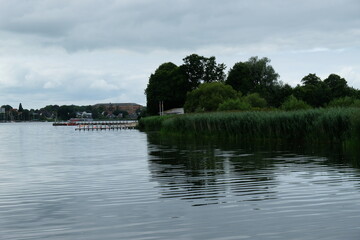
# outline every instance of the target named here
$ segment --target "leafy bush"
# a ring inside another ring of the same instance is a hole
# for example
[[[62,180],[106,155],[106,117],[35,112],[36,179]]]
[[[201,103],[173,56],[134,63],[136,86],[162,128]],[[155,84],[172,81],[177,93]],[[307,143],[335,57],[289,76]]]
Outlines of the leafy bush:
[[[267,101],[258,94],[260,93],[251,93],[253,94],[248,94],[248,95],[244,97],[244,100],[250,104],[252,108],[263,108],[267,106]]]
[[[211,83],[205,83],[201,84],[198,88],[188,93],[186,101],[184,107],[186,112],[203,112],[214,111],[218,109],[218,105],[229,99],[233,99],[238,97],[238,93],[230,86],[219,82],[213,82]]]
[[[298,110],[308,109],[311,108],[307,103],[301,100],[299,100],[295,97],[292,95],[289,97],[288,97],[286,101],[282,104],[280,108],[283,110],[287,111]]]
[[[351,97],[345,96],[347,97],[337,98],[329,102],[328,107],[348,107],[354,104],[355,99]]]
[[[249,110],[251,109],[251,105],[246,101],[244,101],[238,98],[239,99],[229,99],[220,104],[218,110],[221,111],[238,110]]]

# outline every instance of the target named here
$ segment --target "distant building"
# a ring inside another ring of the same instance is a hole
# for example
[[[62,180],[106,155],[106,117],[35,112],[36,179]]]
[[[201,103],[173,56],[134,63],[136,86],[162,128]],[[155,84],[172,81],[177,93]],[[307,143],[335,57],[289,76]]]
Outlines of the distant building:
[[[117,110],[124,111],[128,112],[130,116],[131,115],[136,115],[137,111],[142,110],[140,109],[144,108],[143,106],[135,103],[100,103],[93,106],[96,108],[103,107],[105,112],[106,111],[109,112],[113,112]]]

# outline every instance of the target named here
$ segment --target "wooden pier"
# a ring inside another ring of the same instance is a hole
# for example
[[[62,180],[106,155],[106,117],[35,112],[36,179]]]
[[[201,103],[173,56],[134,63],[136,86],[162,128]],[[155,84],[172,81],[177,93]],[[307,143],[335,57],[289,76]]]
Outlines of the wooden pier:
[[[137,121],[100,121],[96,121],[92,122],[89,122],[78,124],[75,130],[80,131],[90,131],[109,130],[124,130],[135,129],[138,123]]]

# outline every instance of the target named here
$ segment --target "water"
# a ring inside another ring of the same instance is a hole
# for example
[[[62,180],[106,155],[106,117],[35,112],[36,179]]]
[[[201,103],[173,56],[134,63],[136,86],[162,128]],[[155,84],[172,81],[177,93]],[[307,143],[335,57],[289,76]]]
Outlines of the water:
[[[340,151],[319,150],[278,146],[246,145],[229,141],[206,141],[202,142],[183,139],[161,138],[155,135],[142,133],[136,130],[76,132],[73,127],[54,127],[49,123],[14,123],[0,125],[0,239],[62,239],[97,239],[259,239],[360,239],[360,170],[344,162],[348,156]]]

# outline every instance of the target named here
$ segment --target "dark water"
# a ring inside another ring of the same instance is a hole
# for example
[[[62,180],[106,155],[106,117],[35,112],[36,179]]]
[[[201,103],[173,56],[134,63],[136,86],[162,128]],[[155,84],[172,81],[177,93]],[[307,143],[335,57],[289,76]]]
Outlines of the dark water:
[[[153,134],[148,135],[134,130],[77,132],[71,127],[55,127],[45,123],[18,123],[14,124],[0,124],[0,239],[87,239],[228,239],[360,239],[360,172],[349,159],[351,155],[333,147],[326,148],[242,143],[228,140],[197,141],[190,139],[161,138]]]

